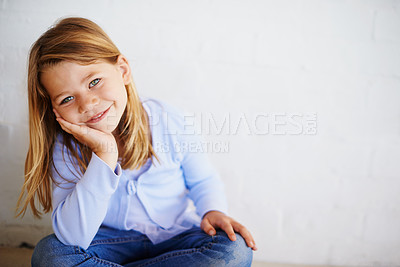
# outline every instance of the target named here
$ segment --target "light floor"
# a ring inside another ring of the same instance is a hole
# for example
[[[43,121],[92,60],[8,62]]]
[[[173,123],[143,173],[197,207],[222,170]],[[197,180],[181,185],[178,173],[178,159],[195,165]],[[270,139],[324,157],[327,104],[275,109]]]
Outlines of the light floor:
[[[0,247],[0,267],[26,267],[30,266],[30,260],[32,253],[33,249],[23,248],[18,248]],[[328,267],[326,266],[309,266],[303,265],[283,264],[271,263],[257,262],[253,262],[252,266],[255,267]]]

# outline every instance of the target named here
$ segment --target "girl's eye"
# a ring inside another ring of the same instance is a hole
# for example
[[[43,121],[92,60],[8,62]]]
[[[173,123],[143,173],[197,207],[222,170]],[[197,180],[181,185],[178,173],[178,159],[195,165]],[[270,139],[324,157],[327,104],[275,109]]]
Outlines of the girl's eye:
[[[101,79],[97,78],[95,79],[89,83],[89,88],[90,88],[96,85],[101,81],[99,80]]]
[[[63,104],[67,103],[75,98],[73,96],[69,96],[67,97],[66,98],[62,100],[61,104]]]

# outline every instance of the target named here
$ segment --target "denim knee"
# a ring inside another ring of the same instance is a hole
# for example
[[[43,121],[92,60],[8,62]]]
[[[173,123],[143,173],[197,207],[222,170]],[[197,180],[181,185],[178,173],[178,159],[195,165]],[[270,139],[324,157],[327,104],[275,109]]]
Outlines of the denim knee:
[[[55,238],[55,237],[54,233],[44,238],[37,243],[33,252],[31,260],[31,265],[34,266],[44,266],[45,262],[44,261],[45,258],[47,258],[47,253],[53,251],[51,243],[54,243],[53,238]]]
[[[226,266],[241,266],[239,267],[251,266],[252,261],[253,257],[253,253],[251,248],[247,246],[246,242],[240,234],[236,233],[236,241],[231,241],[228,237],[225,232],[218,232],[217,236],[215,237],[217,242],[224,245],[226,253],[225,258],[225,262]]]
[[[72,256],[77,256],[80,258],[84,257],[80,251],[79,247],[71,246],[67,246],[61,243],[53,233],[39,241],[34,250],[31,260],[31,264],[33,267],[40,266],[68,266],[69,263],[68,258]]]

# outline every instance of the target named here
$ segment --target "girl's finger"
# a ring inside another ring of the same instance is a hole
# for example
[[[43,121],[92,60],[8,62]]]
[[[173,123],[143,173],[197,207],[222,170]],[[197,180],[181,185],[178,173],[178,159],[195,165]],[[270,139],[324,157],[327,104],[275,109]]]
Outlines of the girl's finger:
[[[240,233],[240,234],[244,239],[245,240],[247,245],[254,250],[257,250],[254,239],[251,234],[247,229],[247,228],[242,225],[239,223],[235,222],[234,224],[233,222],[233,227],[236,232]]]
[[[216,234],[216,230],[215,229],[211,224],[207,218],[206,218],[202,220],[201,225],[201,229],[208,234],[212,236]]]
[[[59,117],[57,120],[65,131],[75,136],[76,137],[83,137],[87,134],[88,134],[89,129],[87,128],[89,127],[73,124]]]
[[[236,240],[236,236],[232,226],[230,222],[225,222],[221,224],[220,227],[223,231],[225,231],[231,241],[235,241]]]
[[[55,119],[57,120],[57,121],[60,125],[62,129],[68,133],[72,134],[71,132],[65,124],[65,121],[60,118]]]
[[[57,117],[57,119],[56,119],[59,123],[62,128],[68,132],[71,133],[71,123],[70,123],[67,121],[61,118],[62,117]]]
[[[53,111],[56,117],[57,118],[61,117],[60,116],[58,112],[53,108]]]

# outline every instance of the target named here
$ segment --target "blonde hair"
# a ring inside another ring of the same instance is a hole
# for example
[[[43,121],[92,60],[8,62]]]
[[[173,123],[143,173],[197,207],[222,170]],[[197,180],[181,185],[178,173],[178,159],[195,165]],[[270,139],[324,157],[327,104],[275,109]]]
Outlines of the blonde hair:
[[[65,18],[44,33],[33,45],[30,50],[28,72],[29,131],[29,147],[25,164],[25,179],[16,209],[16,216],[23,216],[29,204],[35,217],[39,217],[43,214],[37,209],[35,201],[39,202],[43,209],[44,213],[48,213],[52,208],[51,199],[51,181],[55,182],[52,173],[52,167],[56,172],[52,155],[57,136],[61,134],[63,138],[63,145],[67,148],[70,159],[75,158],[77,163],[74,167],[79,173],[83,174],[90,160],[91,152],[89,148],[81,144],[71,135],[63,131],[56,121],[52,108],[51,101],[47,92],[40,82],[40,74],[47,68],[55,65],[65,60],[72,61],[86,65],[102,60],[115,64],[121,53],[104,31],[96,24],[88,19],[80,18]],[[152,146],[148,118],[137,93],[133,82],[126,85],[127,97],[127,105],[117,128],[119,133],[118,137],[123,147],[123,153],[119,155],[121,159],[121,168],[128,169],[141,168],[149,158],[156,156]]]

